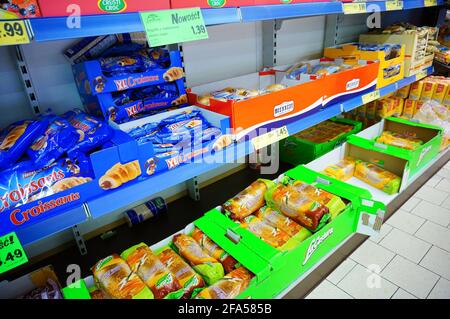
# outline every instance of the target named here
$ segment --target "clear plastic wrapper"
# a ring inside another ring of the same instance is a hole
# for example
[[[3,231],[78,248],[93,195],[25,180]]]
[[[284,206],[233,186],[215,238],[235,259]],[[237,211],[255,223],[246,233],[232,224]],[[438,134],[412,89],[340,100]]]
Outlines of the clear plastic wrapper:
[[[417,138],[415,134],[406,132],[402,133],[387,131],[383,131],[381,135],[376,138],[376,142],[398,147],[409,150],[413,150],[417,148],[424,143],[423,141]]]
[[[401,184],[401,178],[393,173],[374,164],[362,161],[357,161],[356,163],[354,176],[364,182],[390,195],[394,194],[398,192]]]
[[[244,218],[240,223],[240,225],[271,246],[275,248],[280,248],[286,244],[291,238],[287,233],[280,229],[276,227],[253,215],[251,215]]]
[[[350,157],[346,157],[337,163],[329,166],[325,168],[326,169],[322,172],[326,175],[342,181],[346,181],[353,177],[355,168],[355,161],[354,159]]]

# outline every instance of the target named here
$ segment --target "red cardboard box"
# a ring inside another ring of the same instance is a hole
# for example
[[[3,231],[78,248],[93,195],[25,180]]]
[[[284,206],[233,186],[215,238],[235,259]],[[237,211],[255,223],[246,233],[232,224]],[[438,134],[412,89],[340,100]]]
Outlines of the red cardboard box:
[[[125,13],[157,10],[170,9],[170,0],[90,0],[39,0],[42,16],[46,17],[59,16],[67,16],[76,14],[78,9],[76,6],[79,6],[80,14],[83,15],[93,15],[106,14]]]

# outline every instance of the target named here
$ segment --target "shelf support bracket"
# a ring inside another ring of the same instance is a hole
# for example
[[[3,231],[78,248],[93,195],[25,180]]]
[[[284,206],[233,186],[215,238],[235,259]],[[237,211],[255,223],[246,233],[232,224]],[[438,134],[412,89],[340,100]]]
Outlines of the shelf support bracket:
[[[83,256],[87,254],[87,248],[83,237],[78,227],[78,225],[74,225],[72,228],[74,238],[80,253]]]
[[[196,176],[186,181],[186,187],[187,187],[190,198],[194,200],[195,201],[200,201],[200,189],[198,183],[198,177]]]
[[[33,83],[31,75],[23,53],[22,46],[20,45],[15,45],[16,54],[17,68],[18,68],[26,93],[28,99],[32,110],[33,114],[38,115],[41,113],[37,96]]]

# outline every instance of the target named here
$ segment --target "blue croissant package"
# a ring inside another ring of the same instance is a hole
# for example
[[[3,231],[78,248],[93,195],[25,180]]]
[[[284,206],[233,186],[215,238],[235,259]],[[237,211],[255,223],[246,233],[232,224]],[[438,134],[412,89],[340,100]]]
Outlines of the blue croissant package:
[[[27,150],[37,137],[43,135],[49,124],[48,118],[42,118],[40,121],[28,120],[16,122],[5,129],[0,133],[0,171],[8,168],[14,165]]]
[[[48,118],[49,124],[45,132],[36,138],[29,148],[27,152],[28,157],[38,166],[43,166],[51,164],[54,161],[58,159],[70,149],[75,146],[80,137],[76,130],[74,129],[66,119],[55,115],[47,115],[40,118]]]
[[[80,152],[75,156],[63,158],[49,165],[38,168],[33,161],[28,161],[22,162],[0,174],[0,213],[6,210],[61,192],[91,181],[94,177],[89,159]]]
[[[73,110],[65,113],[62,117],[66,119],[77,132],[79,136],[79,140],[73,147],[68,150],[69,154],[78,151],[87,153],[101,146],[107,142],[113,137],[114,133],[113,129],[105,122],[93,117],[78,109]]]
[[[105,50],[101,55],[101,57],[105,58],[109,57],[126,56],[142,50],[145,47],[141,44],[137,43],[125,43],[123,44],[119,44],[111,47]]]

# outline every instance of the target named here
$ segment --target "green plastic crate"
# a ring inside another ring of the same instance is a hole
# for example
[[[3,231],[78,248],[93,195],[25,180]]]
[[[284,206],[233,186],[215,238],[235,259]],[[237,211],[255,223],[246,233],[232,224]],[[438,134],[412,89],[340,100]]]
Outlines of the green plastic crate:
[[[306,140],[301,139],[294,136],[289,137],[280,142],[280,158],[282,162],[286,162],[294,165],[305,164],[313,160],[334,149],[338,145],[344,142],[348,136],[358,133],[362,128],[362,122],[352,120],[343,118],[332,118],[331,121],[338,123],[353,125],[355,127],[350,132],[342,134],[333,140],[319,144]]]

